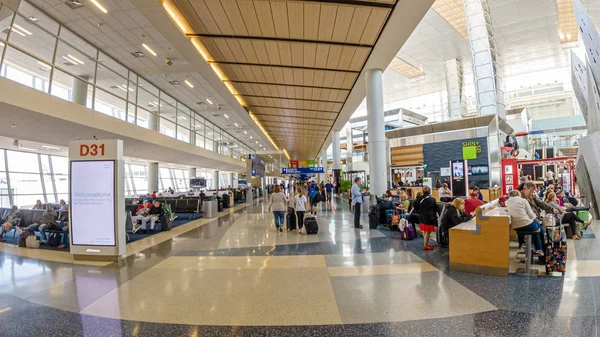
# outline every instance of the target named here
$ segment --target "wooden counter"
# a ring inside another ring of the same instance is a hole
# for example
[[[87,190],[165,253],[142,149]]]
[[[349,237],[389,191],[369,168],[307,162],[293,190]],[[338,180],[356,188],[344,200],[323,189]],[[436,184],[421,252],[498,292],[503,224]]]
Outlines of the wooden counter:
[[[509,270],[509,238],[510,220],[506,208],[499,207],[496,200],[477,209],[477,216],[470,221],[459,225],[450,229],[449,234],[450,269],[460,271],[507,277]]]

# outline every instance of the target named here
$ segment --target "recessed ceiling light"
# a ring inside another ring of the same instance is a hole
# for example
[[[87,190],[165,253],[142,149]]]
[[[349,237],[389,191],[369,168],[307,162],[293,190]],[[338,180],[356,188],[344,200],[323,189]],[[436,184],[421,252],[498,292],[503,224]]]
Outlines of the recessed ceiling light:
[[[250,135],[250,139],[253,139],[252,135],[251,137]]]
[[[50,146],[46,145],[42,145],[41,147],[47,149],[57,150],[61,150],[61,148],[59,147]]]
[[[191,88],[194,88],[194,86],[190,81],[186,80],[183,81]]]
[[[224,117],[228,119],[229,119],[229,116],[226,114],[224,114]]]
[[[213,102],[209,99],[207,97],[206,101],[210,104],[213,105]]]
[[[258,141],[256,141],[256,144],[258,144]]]
[[[104,13],[106,14],[108,13],[106,9],[96,0],[90,0],[96,7]]]
[[[76,62],[82,64],[80,65],[84,65],[84,62],[83,62],[75,57],[69,54],[67,56],[72,59],[76,61]]]
[[[240,126],[236,123],[233,124],[237,127]]]
[[[37,149],[30,148],[26,147],[22,147],[22,146],[18,149],[32,151],[37,151]]]
[[[22,36],[23,37],[27,36],[22,32],[16,29],[12,28],[11,27],[11,31],[16,33]]]
[[[17,24],[13,24],[13,27],[16,28],[21,31],[28,35],[32,35],[33,34],[29,31],[25,29]]]
[[[247,134],[247,131],[244,131],[244,134]]]
[[[144,43],[141,45],[150,53],[154,56],[158,56],[157,55],[149,46]]]

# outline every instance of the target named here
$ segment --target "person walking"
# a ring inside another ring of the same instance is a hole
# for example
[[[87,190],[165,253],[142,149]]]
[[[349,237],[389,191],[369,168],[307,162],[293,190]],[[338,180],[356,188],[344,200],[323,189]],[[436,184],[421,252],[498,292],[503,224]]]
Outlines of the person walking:
[[[306,211],[307,205],[307,198],[303,193],[303,189],[299,186],[297,187],[296,188],[297,194],[295,197],[295,203],[296,207],[295,207],[297,218],[297,222],[298,233],[301,233],[303,228],[304,215]]]
[[[424,239],[424,245],[423,250],[433,250],[434,246],[429,244],[429,240],[431,233],[437,230],[438,217],[437,215],[439,212],[436,199],[431,196],[431,189],[426,185],[423,189],[423,198],[419,202],[419,206],[418,208],[419,214],[420,229],[423,233]]]
[[[354,208],[354,227],[362,230],[363,226],[360,223],[361,208],[362,200],[362,195],[360,186],[361,180],[359,176],[354,179],[354,183],[351,189],[351,204]]]
[[[283,232],[283,229],[285,221],[284,219],[285,217],[286,203],[287,202],[285,194],[281,192],[281,188],[279,185],[275,185],[273,191],[273,192],[270,196],[270,202],[268,210],[273,212],[276,231]]]

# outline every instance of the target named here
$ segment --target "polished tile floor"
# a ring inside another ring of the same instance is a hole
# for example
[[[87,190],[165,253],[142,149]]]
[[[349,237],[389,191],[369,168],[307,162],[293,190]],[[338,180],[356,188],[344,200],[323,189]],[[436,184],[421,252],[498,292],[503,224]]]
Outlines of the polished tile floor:
[[[272,224],[273,218],[260,202],[254,208],[236,207],[213,220],[201,219],[128,247],[127,256],[121,264],[74,264],[68,255],[48,255],[11,247],[0,247],[0,336],[456,336],[597,336],[600,301],[600,242],[593,233],[600,231],[600,223],[594,223],[580,242],[569,242],[568,271],[566,277],[495,277],[449,271],[447,250],[421,251],[422,239],[403,241],[394,233],[384,230],[355,230],[346,204],[338,202],[322,206],[318,218],[320,229],[318,235],[299,235],[294,232],[276,233]],[[519,262],[513,262],[510,269],[519,268]],[[363,215],[364,227],[368,228],[367,217]]]

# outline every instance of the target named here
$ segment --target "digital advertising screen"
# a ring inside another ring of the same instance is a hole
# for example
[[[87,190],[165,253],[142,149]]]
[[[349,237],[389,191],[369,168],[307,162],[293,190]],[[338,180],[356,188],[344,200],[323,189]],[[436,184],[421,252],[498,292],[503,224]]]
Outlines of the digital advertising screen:
[[[96,246],[116,246],[115,203],[115,161],[71,161],[70,174],[70,206],[71,210],[70,225],[73,245]]]
[[[190,181],[190,187],[193,188],[206,188],[206,179],[204,178],[191,178]]]

